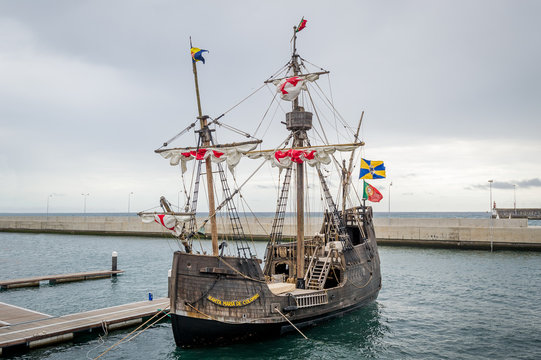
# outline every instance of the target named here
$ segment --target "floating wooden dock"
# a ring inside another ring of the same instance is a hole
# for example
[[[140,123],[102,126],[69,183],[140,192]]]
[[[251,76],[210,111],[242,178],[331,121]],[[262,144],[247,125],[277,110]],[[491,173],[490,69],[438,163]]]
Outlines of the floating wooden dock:
[[[104,270],[102,271],[94,271],[55,275],[49,275],[25,278],[1,281],[0,282],[0,290],[3,290],[13,288],[30,287],[39,286],[40,282],[47,281],[51,284],[97,279],[110,277],[125,272],[121,270]]]
[[[0,303],[0,321],[6,325],[0,327],[0,356],[26,351],[30,349],[61,342],[73,340],[80,336],[95,332],[103,332],[125,327],[133,326],[141,323],[146,319],[163,311],[169,306],[169,298],[162,298],[151,301],[144,301],[57,317],[53,317],[11,305]],[[9,314],[14,309],[21,312],[18,318]],[[33,321],[28,319],[29,313],[37,317]],[[23,321],[17,324],[13,321]]]
[[[45,314],[31,310],[8,304],[0,302],[0,327],[12,325],[12,324],[29,322],[43,319],[52,317],[49,315]]]

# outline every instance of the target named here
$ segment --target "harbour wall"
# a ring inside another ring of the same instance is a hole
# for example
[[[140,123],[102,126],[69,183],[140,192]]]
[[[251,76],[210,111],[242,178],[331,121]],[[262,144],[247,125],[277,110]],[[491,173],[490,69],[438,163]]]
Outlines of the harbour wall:
[[[528,227],[527,219],[469,219],[447,218],[375,218],[374,221],[378,244],[387,245],[486,249],[492,247],[496,249],[510,249],[541,250],[541,227]],[[170,233],[157,223],[144,223],[137,217],[131,216],[0,216],[0,232],[11,232],[58,233],[72,234],[170,237]],[[268,218],[258,219],[250,217],[242,220],[246,235],[257,240],[268,240],[272,225],[272,219]],[[320,231],[321,222],[319,218],[308,218],[305,224],[305,235],[310,236]],[[296,234],[294,218],[286,218],[283,231],[284,238],[293,238]],[[223,234],[232,234],[227,218],[218,220],[218,233]],[[204,219],[198,219],[199,225]],[[209,231],[208,223],[205,232]]]
[[[525,218],[533,220],[541,220],[541,208],[494,208],[495,211],[498,217],[502,219],[505,218]]]

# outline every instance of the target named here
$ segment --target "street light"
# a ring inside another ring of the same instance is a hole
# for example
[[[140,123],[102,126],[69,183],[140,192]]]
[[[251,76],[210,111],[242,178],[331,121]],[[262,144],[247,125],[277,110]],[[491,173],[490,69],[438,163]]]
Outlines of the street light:
[[[84,196],[84,203],[83,212],[86,216],[86,202],[87,196],[91,195],[88,193],[84,194],[86,193],[83,193],[80,195]]]
[[[135,193],[131,192],[129,193],[128,202],[128,215],[130,212],[130,206],[131,196]]]
[[[516,209],[516,189],[517,185],[515,184],[513,185],[514,189],[514,210],[515,216],[517,212]]]
[[[390,218],[391,206],[391,188],[393,184],[392,181],[391,181],[389,185],[388,202],[388,218]]]
[[[488,180],[490,189],[490,202],[489,206],[490,224],[490,245],[491,253],[493,250],[493,225],[492,206],[492,184],[494,180],[493,179],[489,179],[491,180]]]
[[[50,194],[47,198],[47,207],[46,214],[47,214],[46,218],[48,221],[49,212],[49,208],[50,200],[53,196],[55,194]]]
[[[490,195],[489,212],[491,219],[492,217],[492,184],[494,180],[490,179],[492,180],[488,180],[490,191]]]

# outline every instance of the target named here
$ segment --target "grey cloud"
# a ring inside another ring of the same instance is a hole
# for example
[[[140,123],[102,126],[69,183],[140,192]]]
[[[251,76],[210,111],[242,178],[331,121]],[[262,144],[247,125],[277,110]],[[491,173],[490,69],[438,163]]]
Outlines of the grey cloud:
[[[522,188],[536,188],[541,187],[541,179],[537,178],[527,179],[529,180],[508,181],[506,182],[494,181],[491,188],[498,189],[513,189],[515,185]],[[485,189],[489,186],[488,182],[485,184],[477,184],[464,188],[467,190]]]
[[[526,188],[533,187],[541,187],[541,179],[537,178],[532,178],[534,179],[519,181],[515,183],[520,187]]]
[[[331,70],[333,98],[342,116],[355,126],[362,109],[367,109],[362,135],[370,146],[418,145],[436,139],[458,138],[473,142],[500,139],[536,141],[541,128],[541,70],[541,47],[534,45],[541,30],[539,1],[522,1],[520,6],[506,0],[484,0],[472,2],[431,2],[431,7],[414,2],[337,2],[330,7],[324,0],[288,2],[289,12],[284,15],[282,2],[250,2],[235,0],[224,2],[200,2],[125,0],[110,2],[60,1],[53,2],[0,1],[0,169],[0,210],[44,208],[45,198],[54,191],[63,192],[67,211],[81,208],[81,192],[91,192],[94,209],[123,209],[127,192],[137,189],[139,203],[155,204],[154,194],[173,183],[172,173],[151,151],[196,119],[196,110],[191,59],[188,53],[188,36],[193,34],[194,44],[212,51],[199,74],[203,111],[211,116],[221,114],[246,96],[289,58],[290,29],[310,5],[309,26],[298,41],[299,52],[306,58]],[[272,96],[263,90],[227,115],[226,123],[252,133]],[[278,143],[288,134],[278,120],[281,116],[279,107],[264,139],[269,146]],[[532,180],[514,181],[520,187],[540,189],[539,170],[532,167],[531,172],[513,172]],[[251,50],[250,59],[239,66],[236,42]],[[427,180],[408,169],[404,178],[418,181],[421,188]],[[348,56],[337,57],[331,47],[348,49]],[[185,15],[203,13],[209,26],[201,26],[199,18]],[[514,154],[518,158],[537,152],[519,148]],[[260,193],[271,193],[275,185],[260,184]],[[194,144],[187,134],[176,143],[181,146]],[[497,182],[493,185],[511,189],[513,182]],[[509,132],[509,119],[520,132]],[[319,85],[330,88],[331,82],[325,78]],[[488,188],[488,182],[467,188]],[[322,123],[330,127],[334,122],[332,117]],[[328,186],[336,188],[340,181],[335,179]],[[427,159],[424,166],[440,166]],[[411,211],[423,208],[417,201]],[[262,204],[262,211],[268,210],[268,204]],[[423,193],[423,200],[434,194]]]

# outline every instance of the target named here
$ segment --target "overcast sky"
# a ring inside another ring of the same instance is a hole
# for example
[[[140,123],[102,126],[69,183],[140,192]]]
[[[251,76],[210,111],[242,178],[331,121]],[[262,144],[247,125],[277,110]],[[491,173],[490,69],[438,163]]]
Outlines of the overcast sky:
[[[48,198],[51,212],[82,212],[84,193],[88,193],[87,212],[126,212],[129,198],[132,212],[154,207],[162,194],[176,204],[180,188],[179,171],[152,151],[189,124],[197,117],[189,48],[189,35],[197,46],[209,50],[206,65],[198,64],[204,113],[216,117],[250,93],[288,60],[292,28],[304,16],[308,21],[307,28],[299,33],[298,48],[304,58],[331,71],[330,81],[334,103],[348,123],[354,127],[364,109],[362,139],[367,143],[362,155],[369,159],[386,161],[388,179],[372,182],[384,195],[382,202],[374,205],[375,211],[387,211],[391,180],[391,211],[487,211],[489,206],[488,179],[494,179],[493,197],[499,207],[512,207],[515,187],[518,207],[541,207],[541,1],[515,1],[268,1],[50,1],[0,0],[0,212],[45,212]],[[266,90],[226,116],[224,122],[252,133],[273,96]],[[262,175],[256,179],[256,189],[246,190],[254,211],[274,211],[274,180]],[[279,114],[269,132],[268,149],[276,145],[286,136]],[[174,146],[193,145],[193,135],[182,137]]]

